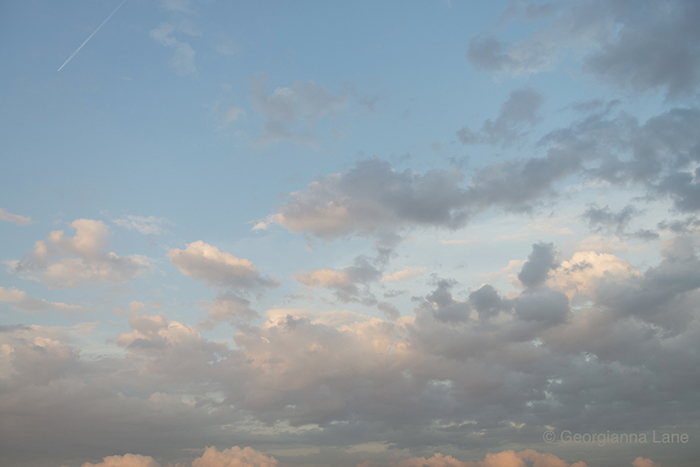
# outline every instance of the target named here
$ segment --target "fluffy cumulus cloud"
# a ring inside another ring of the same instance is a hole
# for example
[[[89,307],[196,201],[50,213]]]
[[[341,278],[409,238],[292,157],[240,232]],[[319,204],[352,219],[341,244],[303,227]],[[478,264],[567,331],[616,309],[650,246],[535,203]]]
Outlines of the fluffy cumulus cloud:
[[[276,467],[281,464],[273,457],[270,457],[249,447],[241,448],[236,446],[219,451],[214,446],[206,448],[204,454],[192,462],[192,467]]]
[[[241,291],[249,291],[275,287],[280,283],[273,277],[263,276],[253,265],[249,260],[237,258],[229,253],[220,251],[217,247],[208,244],[202,241],[197,241],[186,245],[185,249],[172,249],[168,251],[168,256],[172,263],[185,275],[197,280],[202,280],[210,287],[223,287]]]
[[[546,429],[601,432],[621,430],[620,417],[624,417],[624,428],[660,429],[669,424],[683,425],[695,421],[699,379],[696,371],[700,328],[698,262],[694,237],[681,235],[667,242],[661,262],[642,272],[612,254],[585,252],[563,257],[551,243],[535,243],[519,274],[523,290],[505,293],[489,283],[473,289],[463,299],[455,298],[460,286],[454,279],[435,280],[433,289],[400,317],[385,305],[388,320],[339,311],[331,313],[280,308],[267,312],[263,324],[246,323],[230,343],[209,340],[195,327],[157,315],[130,315],[129,330],[112,341],[124,350],[125,357],[83,358],[58,330],[33,327],[3,327],[0,373],[7,395],[1,399],[14,415],[0,423],[5,435],[23,422],[25,436],[13,436],[16,446],[0,445],[12,454],[33,445],[57,423],[65,424],[64,434],[100,447],[98,440],[121,432],[135,420],[147,423],[123,439],[130,451],[167,460],[169,446],[183,441],[181,426],[194,426],[202,434],[190,443],[225,437],[229,426],[251,443],[278,441],[333,446],[381,441],[399,449],[462,443],[489,450],[505,441],[527,443]],[[494,453],[473,464],[447,456],[409,459],[394,465],[570,465],[553,456],[526,450]],[[211,447],[192,466],[276,465],[275,459],[251,450],[235,448],[221,450]],[[247,311],[248,304],[224,294],[215,299],[210,318],[225,320]],[[158,428],[171,441],[159,443],[156,452],[143,450]],[[318,280],[329,286],[345,281],[342,276],[318,274]],[[34,402],[39,394],[51,394],[52,403],[37,408]],[[107,417],[111,424],[96,429],[92,424]],[[34,419],[27,416],[38,411],[44,416]],[[672,401],[672,405],[656,404],[658,400]],[[44,429],[31,420],[43,420]]]
[[[86,219],[79,219],[71,223],[71,227],[77,231],[73,237],[66,237],[63,230],[51,231],[45,240],[36,241],[34,250],[28,253],[20,260],[10,262],[13,272],[23,277],[42,282],[51,287],[63,288],[83,286],[92,283],[122,283],[149,269],[151,262],[149,258],[139,255],[120,256],[113,252],[105,251],[108,246],[108,229],[104,222]]]
[[[534,2],[515,2],[502,16],[500,26],[513,22],[545,23],[543,27],[519,42],[507,43],[499,39],[495,31],[485,30],[470,42],[467,57],[476,67],[486,71],[501,72],[516,74],[541,72],[550,68],[569,53],[581,56],[582,71],[593,76],[598,80],[624,90],[645,91],[658,88],[673,97],[693,92],[700,82],[700,34],[695,26],[700,16],[700,7],[693,0],[677,0],[665,2],[645,1],[631,3],[591,0],[583,2],[570,1],[546,4]]]
[[[85,462],[81,467],[162,467],[159,463],[155,461],[152,457],[132,454],[126,454],[122,456],[117,455],[105,457],[102,462],[96,463]]]
[[[432,156],[406,169],[407,159],[385,150],[386,158],[360,156],[343,169],[331,160],[315,181],[285,195],[254,229],[287,229],[258,236],[243,253],[196,240],[162,252],[168,270],[184,281],[180,273],[210,288],[208,297],[174,287],[171,274],[135,282],[156,260],[111,247],[107,223],[82,218],[38,241],[27,253],[8,254],[12,282],[0,287],[0,310],[21,321],[0,326],[0,449],[5,463],[19,467],[278,467],[284,465],[368,467],[594,467],[609,453],[615,466],[659,467],[672,458],[677,465],[694,465],[698,456],[700,377],[700,114],[696,98],[700,76],[700,3],[692,1],[565,1],[550,3],[518,0],[468,44],[467,58],[478,69],[523,78],[491,112],[473,121],[455,121],[442,127],[455,141],[405,143],[434,149]],[[249,110],[230,104],[214,107],[220,127],[262,124],[252,149],[305,151],[284,142],[320,147],[320,133],[348,117],[351,95],[312,81],[293,81],[271,89],[260,75],[251,77]],[[191,0],[160,0],[160,11],[169,19],[150,31],[151,38],[174,54],[171,64],[180,75],[196,75],[194,44],[199,31],[184,18],[221,4]],[[687,432],[691,441],[662,452],[652,445],[575,445],[561,440],[563,430],[584,434]],[[583,75],[595,80],[587,101],[561,102],[562,88],[552,92],[529,75],[550,70],[563,61],[576,81]],[[162,217],[126,215],[108,225],[154,237],[175,228]],[[208,73],[214,60],[237,60],[241,48],[221,34],[209,37]],[[0,227],[15,235],[41,228],[28,218],[0,209]],[[274,272],[257,263],[255,249],[281,250]],[[318,240],[322,247],[297,257],[293,247]],[[606,92],[624,91],[617,100],[595,99],[599,83]],[[472,151],[469,167],[454,157],[441,166],[454,151]],[[94,309],[95,323],[68,322]],[[220,87],[228,95],[241,97],[240,83]],[[379,137],[387,116],[378,109],[375,119]],[[45,318],[43,326],[26,322],[52,310]],[[545,444],[542,434],[555,432],[555,444]],[[437,241],[452,232],[464,240]],[[562,109],[554,117],[543,112],[549,107]],[[389,109],[397,98],[380,97]],[[22,279],[41,282],[24,288]],[[325,261],[319,251],[335,255]]]

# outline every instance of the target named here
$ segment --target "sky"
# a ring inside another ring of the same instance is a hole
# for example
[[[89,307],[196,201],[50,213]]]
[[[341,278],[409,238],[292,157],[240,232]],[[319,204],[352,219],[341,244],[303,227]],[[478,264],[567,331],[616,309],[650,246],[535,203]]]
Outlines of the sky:
[[[368,2],[176,0],[4,0],[0,6],[0,465],[11,467],[692,467],[700,454],[700,5],[694,0],[467,1],[445,0]]]

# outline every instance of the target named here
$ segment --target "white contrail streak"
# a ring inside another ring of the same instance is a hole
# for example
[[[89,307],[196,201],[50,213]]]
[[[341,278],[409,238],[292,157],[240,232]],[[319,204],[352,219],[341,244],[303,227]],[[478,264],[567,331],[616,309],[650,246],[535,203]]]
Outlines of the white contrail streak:
[[[123,0],[122,3],[118,5],[116,9],[109,15],[91,35],[74,51],[57,71],[60,72],[61,70],[83,47],[100,29],[116,12],[127,0]]]

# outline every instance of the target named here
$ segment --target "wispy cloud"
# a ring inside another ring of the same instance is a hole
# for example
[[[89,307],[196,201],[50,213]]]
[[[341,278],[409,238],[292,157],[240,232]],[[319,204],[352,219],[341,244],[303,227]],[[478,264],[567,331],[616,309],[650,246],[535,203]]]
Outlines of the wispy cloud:
[[[8,212],[4,209],[0,207],[0,220],[4,220],[15,224],[20,226],[24,226],[28,225],[32,223],[31,217],[26,217],[19,215],[13,214]]]

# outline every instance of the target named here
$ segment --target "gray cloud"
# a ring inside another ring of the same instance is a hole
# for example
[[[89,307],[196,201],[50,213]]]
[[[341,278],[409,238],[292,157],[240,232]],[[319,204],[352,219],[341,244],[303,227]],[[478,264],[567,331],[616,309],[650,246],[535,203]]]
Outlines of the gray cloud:
[[[287,140],[305,144],[313,144],[315,127],[319,119],[326,116],[334,116],[347,106],[348,98],[332,94],[313,82],[295,82],[292,87],[284,87],[276,88],[269,96],[265,90],[267,78],[261,74],[252,78],[251,85],[250,99],[253,107],[264,120],[264,127],[256,143],[263,147],[281,141]]]
[[[464,186],[466,177],[460,169],[432,170],[423,174],[407,170],[400,172],[392,169],[388,162],[377,158],[361,161],[345,173],[321,177],[304,191],[292,193],[275,214],[262,223],[266,227],[271,220],[296,233],[308,233],[323,239],[331,239],[353,235],[380,236],[417,228],[434,227],[453,229],[460,228],[480,212],[492,207],[518,213],[531,213],[545,201],[557,197],[556,183],[575,175],[622,186],[632,183],[647,189],[650,194],[669,196],[677,210],[690,212],[700,209],[700,191],[694,173],[698,171],[700,140],[696,128],[700,126],[700,110],[676,108],[651,118],[642,124],[623,111],[611,117],[608,110],[582,118],[569,126],[552,131],[537,142],[543,156],[494,162],[476,171]],[[614,215],[604,209],[586,213],[596,225]],[[654,233],[647,228],[631,234],[643,239],[655,238]],[[632,213],[622,213],[624,222]]]
[[[546,279],[550,271],[557,268],[559,264],[556,259],[556,252],[552,243],[547,244],[543,243],[532,244],[532,252],[523,266],[521,271],[518,275],[518,278],[525,287],[532,288],[542,284]]]
[[[294,233],[307,232],[324,239],[331,239],[352,234],[375,235],[414,225],[421,226],[440,226],[454,228],[463,224],[468,214],[464,211],[465,191],[459,186],[464,179],[463,173],[455,169],[445,170],[435,170],[422,174],[409,171],[399,172],[392,170],[388,162],[376,158],[356,163],[356,167],[345,173],[322,178],[310,185],[307,191],[289,195],[289,201],[282,205],[273,219]]]
[[[631,205],[626,206],[618,212],[614,212],[607,206],[601,207],[595,204],[588,207],[586,211],[582,214],[582,218],[588,220],[590,228],[598,232],[605,231],[608,233],[613,233],[619,237],[624,238],[629,236],[638,238],[644,241],[651,241],[659,238],[659,234],[649,229],[639,229],[632,233],[627,232],[627,228],[632,219],[642,213],[638,209]]]
[[[210,330],[217,325],[226,322],[233,324],[242,324],[258,317],[258,313],[250,307],[251,302],[248,300],[231,293],[218,294],[211,304],[204,302],[204,306],[208,311],[206,320],[198,324],[201,328]]]
[[[304,285],[311,287],[320,287],[333,290],[336,298],[343,303],[358,302],[368,306],[377,305],[377,299],[371,291],[371,284],[380,280],[384,269],[389,258],[393,253],[392,249],[386,250],[379,248],[379,253],[375,259],[362,255],[355,258],[352,265],[341,269],[326,268],[307,271],[300,271],[291,277]]]
[[[618,236],[622,236],[629,223],[639,212],[634,206],[629,205],[616,213],[611,211],[608,205],[602,208],[597,205],[592,205],[583,213],[582,217],[588,221],[591,228],[595,228],[599,230],[603,228],[608,228],[615,232]]]
[[[541,72],[548,69],[569,52],[582,55],[582,71],[593,76],[600,81],[625,90],[646,91],[652,89],[664,90],[670,98],[692,92],[700,81],[700,34],[696,26],[700,15],[700,6],[694,1],[680,0],[664,2],[642,1],[633,3],[618,1],[614,2],[596,0],[583,2],[564,2],[544,8],[532,2],[518,2],[502,18],[501,25],[516,22],[544,21],[548,26],[513,44],[502,42],[492,32],[484,31],[470,42],[467,54],[469,61],[481,70],[516,74]]]
[[[525,89],[511,92],[508,100],[503,104],[495,121],[489,120],[484,121],[481,130],[477,133],[465,126],[457,132],[458,139],[464,144],[471,144],[486,143],[507,146],[521,139],[525,136],[527,129],[534,127],[540,119],[538,113],[544,101],[543,96],[536,91]]]
[[[483,451],[505,443],[531,445],[547,426],[584,432],[661,429],[665,426],[694,426],[698,411],[698,366],[700,269],[692,237],[680,236],[669,243],[662,261],[642,274],[611,255],[585,252],[553,268],[554,246],[536,243],[524,271],[539,269],[528,289],[504,297],[491,285],[480,286],[463,302],[452,297],[459,284],[452,280],[440,279],[413,311],[398,317],[388,308],[392,321],[363,317],[333,325],[331,319],[310,319],[307,310],[270,314],[262,325],[248,325],[234,335],[235,347],[205,339],[194,327],[158,316],[131,315],[129,329],[114,340],[128,356],[86,358],[56,330],[38,327],[4,327],[0,364],[0,380],[3,385],[0,409],[9,416],[0,419],[0,448],[9,458],[36,459],[50,452],[54,461],[71,458],[77,448],[92,460],[107,456],[105,441],[118,436],[123,450],[175,462],[192,461],[172,454],[182,448],[197,449],[207,444],[229,445],[232,432],[240,443],[269,446],[310,445],[332,450],[332,446],[378,442],[423,453],[450,444]],[[337,455],[328,452],[280,460],[324,464]],[[351,466],[368,459],[351,455],[339,464]],[[574,312],[568,308],[572,299],[578,304]]]

